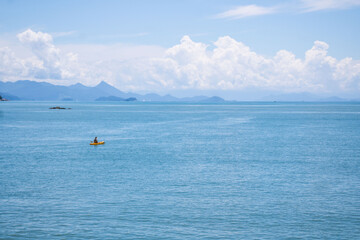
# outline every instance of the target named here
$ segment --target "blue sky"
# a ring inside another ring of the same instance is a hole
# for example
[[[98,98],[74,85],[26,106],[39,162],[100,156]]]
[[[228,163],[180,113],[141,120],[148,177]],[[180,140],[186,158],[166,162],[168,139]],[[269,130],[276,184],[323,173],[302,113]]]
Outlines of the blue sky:
[[[23,1],[1,0],[0,5],[0,48],[7,49],[3,56],[12,56],[17,68],[11,72],[0,72],[3,82],[24,78],[45,81],[57,81],[61,83],[71,83],[77,81],[92,85],[101,80],[105,80],[118,87],[127,90],[152,91],[157,89],[163,92],[178,90],[204,90],[208,89],[243,90],[249,87],[259,87],[288,92],[295,91],[309,91],[327,93],[336,93],[337,86],[334,82],[343,87],[342,93],[357,94],[359,90],[360,28],[360,0],[324,0],[314,1],[304,0],[282,1],[221,1],[207,0],[177,1],[173,0],[149,1],[47,1],[33,0]],[[242,63],[236,56],[230,64],[236,64],[230,69],[219,69],[211,75],[211,71],[217,58],[205,59],[205,55],[213,55],[220,50],[226,49],[231,45],[238,49],[238,56],[249,56]],[[288,67],[280,74],[284,66],[277,63],[270,63],[281,49],[295,55],[294,64],[298,64],[297,73]],[[314,79],[329,78],[325,70],[328,66],[335,77],[328,81],[308,82],[303,79],[312,77],[298,75],[304,67],[310,72],[315,68],[318,72]],[[312,49],[321,55],[318,50],[326,52],[323,60],[306,60],[306,52]],[[228,41],[219,47],[221,37],[227,37],[249,48],[248,53],[245,47],[240,49]],[[245,73],[249,67],[243,64],[249,60],[266,62],[267,66],[251,65],[253,72]],[[278,79],[288,76],[294,84],[283,83],[275,84]],[[100,61],[106,66],[107,72],[96,71]],[[134,58],[142,62],[132,70],[128,68],[134,64]],[[273,64],[277,70],[270,73],[264,70]],[[139,70],[144,66],[154,66],[139,74]],[[186,51],[187,63],[179,62]],[[79,69],[69,69],[76,65],[68,59],[76,60]],[[344,76],[345,69],[351,69],[351,76]],[[19,64],[26,61],[26,69],[20,69]],[[29,30],[28,35],[20,39],[19,35]],[[9,63],[5,66],[3,57],[3,68],[11,67]],[[252,58],[254,54],[265,59]],[[51,39],[44,37],[40,33],[49,35]],[[315,40],[327,45],[315,44]],[[351,58],[352,62],[340,60]],[[267,80],[266,74],[274,76]],[[220,78],[228,79],[222,84]],[[206,63],[210,71],[204,70]],[[258,72],[263,72],[261,76],[256,76]],[[299,58],[303,63],[296,62]]]
[[[160,45],[168,48],[177,43],[182,36],[188,35],[195,40],[209,43],[216,40],[220,36],[228,35],[248,45],[257,52],[271,56],[281,49],[291,50],[297,55],[303,54],[312,44],[316,40],[326,41],[331,47],[328,51],[335,57],[344,57],[351,56],[360,59],[360,8],[356,6],[325,9],[306,13],[301,6],[300,1],[221,1],[207,0],[177,1],[173,0],[151,1],[78,1],[50,1],[38,0],[16,1],[0,1],[0,33],[16,33],[30,28],[36,30],[51,33],[72,33],[56,39],[56,43],[105,43],[124,42],[134,44],[141,44]],[[255,16],[239,19],[220,19],[213,16],[239,6],[245,6],[252,4],[269,7],[280,6],[284,8],[277,13],[260,16]]]

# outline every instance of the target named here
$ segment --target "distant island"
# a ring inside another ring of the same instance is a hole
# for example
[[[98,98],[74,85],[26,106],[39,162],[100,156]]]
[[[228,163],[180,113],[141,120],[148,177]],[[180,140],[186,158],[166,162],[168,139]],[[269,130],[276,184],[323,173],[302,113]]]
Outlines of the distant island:
[[[4,98],[0,95],[0,101],[8,101],[8,99]]]
[[[58,106],[54,107],[50,107],[49,109],[72,109],[70,108],[66,108]]]

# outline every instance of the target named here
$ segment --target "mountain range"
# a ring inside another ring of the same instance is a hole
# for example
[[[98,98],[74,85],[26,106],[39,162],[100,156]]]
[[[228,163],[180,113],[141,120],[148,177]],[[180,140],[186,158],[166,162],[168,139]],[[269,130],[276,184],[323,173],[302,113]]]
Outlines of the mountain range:
[[[27,80],[21,80],[14,82],[4,82],[0,81],[0,96],[7,99],[12,100],[39,101],[142,101],[165,102],[209,102],[216,103],[225,102],[225,100],[217,96],[210,97],[206,96],[199,96],[179,98],[169,95],[161,95],[154,93],[145,94],[145,95],[129,92],[124,92],[103,81],[93,87],[89,87],[79,83],[68,86],[56,85],[45,82],[39,82]],[[299,93],[279,93],[263,92],[261,98],[261,94],[256,98],[251,101],[272,101],[317,102],[331,102],[354,101],[360,101],[360,99],[345,99],[334,96],[327,97],[323,97],[310,93],[305,92]],[[239,92],[238,97],[246,97],[242,101],[246,101],[247,97],[243,93]]]
[[[175,102],[179,101],[184,102],[224,102],[225,100],[217,96],[211,97],[203,96],[199,96],[183,98],[179,98],[169,95],[163,96],[153,93],[143,95],[129,92],[126,93],[121,91],[107,83],[103,81],[94,87],[85,86],[79,83],[69,86],[56,85],[45,82],[39,82],[27,80],[20,80],[15,82],[0,82],[0,95],[10,100],[56,101],[132,101],[136,100],[141,101],[158,101]]]
[[[280,101],[297,102],[335,102],[354,101],[359,101],[355,99],[350,100],[334,96],[328,97],[321,97],[317,95],[306,92],[301,92],[299,93],[293,93],[275,94],[267,95],[260,100],[265,101],[277,101],[282,102]]]

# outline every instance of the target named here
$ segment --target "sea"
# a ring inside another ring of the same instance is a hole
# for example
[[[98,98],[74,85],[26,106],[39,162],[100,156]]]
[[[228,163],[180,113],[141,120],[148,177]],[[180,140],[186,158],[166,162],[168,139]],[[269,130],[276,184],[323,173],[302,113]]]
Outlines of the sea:
[[[351,102],[331,103],[287,102],[173,103],[149,102],[28,102],[0,102],[0,239],[360,239],[360,103]],[[95,138],[106,141],[104,145],[93,146],[89,143]],[[72,109],[48,109],[55,106],[59,106]]]

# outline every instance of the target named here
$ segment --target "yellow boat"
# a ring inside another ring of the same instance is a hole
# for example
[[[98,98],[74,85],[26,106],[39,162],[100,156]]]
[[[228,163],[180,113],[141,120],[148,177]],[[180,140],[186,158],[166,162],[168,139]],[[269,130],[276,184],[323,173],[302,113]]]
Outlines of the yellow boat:
[[[97,143],[91,142],[90,145],[100,145],[105,143],[106,142],[102,141]]]

